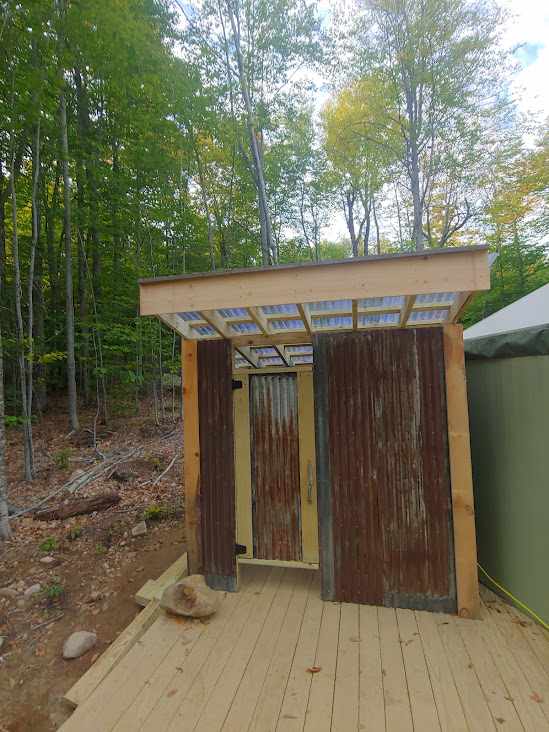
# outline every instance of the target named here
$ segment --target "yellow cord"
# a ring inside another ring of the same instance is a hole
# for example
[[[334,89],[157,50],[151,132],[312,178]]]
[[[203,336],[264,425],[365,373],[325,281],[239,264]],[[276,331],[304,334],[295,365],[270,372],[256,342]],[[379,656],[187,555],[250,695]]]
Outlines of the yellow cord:
[[[513,594],[500,584],[492,577],[488,573],[477,561],[477,565],[483,574],[497,587],[523,609],[539,622],[545,629],[549,631],[549,625],[538,615],[531,609],[517,598]]]

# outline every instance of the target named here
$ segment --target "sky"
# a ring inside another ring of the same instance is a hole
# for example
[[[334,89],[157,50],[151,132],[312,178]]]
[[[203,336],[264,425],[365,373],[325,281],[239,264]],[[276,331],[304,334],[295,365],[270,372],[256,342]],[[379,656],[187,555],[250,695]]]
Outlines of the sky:
[[[508,22],[504,40],[511,47],[517,47],[514,54],[520,69],[514,82],[514,90],[517,96],[521,110],[526,113],[536,113],[544,117],[549,117],[549,0],[500,0],[500,4],[513,15]]]

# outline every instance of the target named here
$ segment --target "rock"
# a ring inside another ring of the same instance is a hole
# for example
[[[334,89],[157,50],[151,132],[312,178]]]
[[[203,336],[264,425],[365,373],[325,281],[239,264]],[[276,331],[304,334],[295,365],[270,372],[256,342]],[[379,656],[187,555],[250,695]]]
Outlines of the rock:
[[[0,651],[1,651],[4,644],[5,644],[6,638],[4,636],[0,636]]]
[[[24,597],[27,599],[31,597],[36,594],[40,593],[42,589],[41,585],[38,583],[32,585],[24,591]]]
[[[136,537],[137,536],[143,535],[147,533],[147,526],[145,521],[141,521],[132,528],[131,531],[132,536]]]
[[[53,556],[49,555],[43,557],[39,560],[41,564],[48,565],[52,565],[56,560]]]
[[[12,600],[16,599],[18,595],[18,591],[10,587],[2,587],[4,588],[0,588],[0,598],[6,598]]]
[[[110,478],[120,483],[125,483],[130,481],[134,476],[134,475],[131,471],[119,469],[115,469]]]
[[[76,631],[70,636],[66,640],[63,647],[63,658],[67,660],[77,658],[81,656],[96,645],[97,641],[97,636],[95,633],[86,631]]]
[[[97,601],[102,599],[103,597],[102,593],[98,591],[92,591],[87,602],[91,604],[97,602]]]
[[[208,587],[202,575],[191,575],[165,589],[160,600],[160,606],[168,612],[173,614],[200,618],[209,616],[216,612],[219,602],[219,595]]]

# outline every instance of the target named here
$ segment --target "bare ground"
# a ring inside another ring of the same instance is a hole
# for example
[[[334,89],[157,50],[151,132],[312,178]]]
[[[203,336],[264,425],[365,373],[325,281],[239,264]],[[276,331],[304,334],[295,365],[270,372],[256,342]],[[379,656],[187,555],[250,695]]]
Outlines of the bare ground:
[[[63,695],[136,615],[139,609],[132,598],[145,581],[159,576],[183,551],[181,468],[181,427],[171,421],[158,426],[151,419],[140,417],[117,418],[99,433],[97,448],[103,455],[128,447],[141,449],[139,455],[118,467],[128,480],[122,482],[104,477],[82,488],[77,495],[86,496],[103,491],[118,490],[122,499],[117,506],[98,513],[60,521],[34,521],[29,515],[12,520],[13,539],[0,546],[0,587],[14,589],[18,597],[0,599],[0,636],[5,639],[0,649],[0,732],[49,732],[57,729],[72,711],[62,700]],[[66,416],[50,412],[35,428],[36,478],[32,483],[21,482],[22,462],[20,434],[15,430],[8,433],[8,466],[10,481],[10,500],[20,508],[29,507],[67,481],[76,470],[87,470],[102,459],[92,445],[93,413],[82,416],[83,428],[77,435],[67,436]],[[91,630],[98,634],[97,646],[79,659],[65,662],[62,657],[63,642],[75,630]],[[160,509],[160,519],[147,521],[147,534],[136,537],[131,536],[131,530],[151,507]],[[24,600],[24,590],[39,583],[40,591]],[[163,478],[154,484],[175,456],[177,460]],[[49,565],[39,561],[52,556]]]

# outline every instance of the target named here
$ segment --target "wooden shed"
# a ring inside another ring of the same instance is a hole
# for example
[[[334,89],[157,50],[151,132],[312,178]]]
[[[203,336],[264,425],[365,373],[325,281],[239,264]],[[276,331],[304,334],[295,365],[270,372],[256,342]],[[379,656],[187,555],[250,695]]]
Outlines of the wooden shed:
[[[328,600],[455,612],[469,618],[478,612],[476,549],[462,329],[455,323],[472,292],[489,288],[489,264],[487,247],[470,247],[315,263],[154,278],[140,281],[141,315],[156,315],[182,336],[184,431],[185,526],[190,571],[204,573],[213,589],[238,590],[238,568],[243,562],[320,569],[322,598]]]

